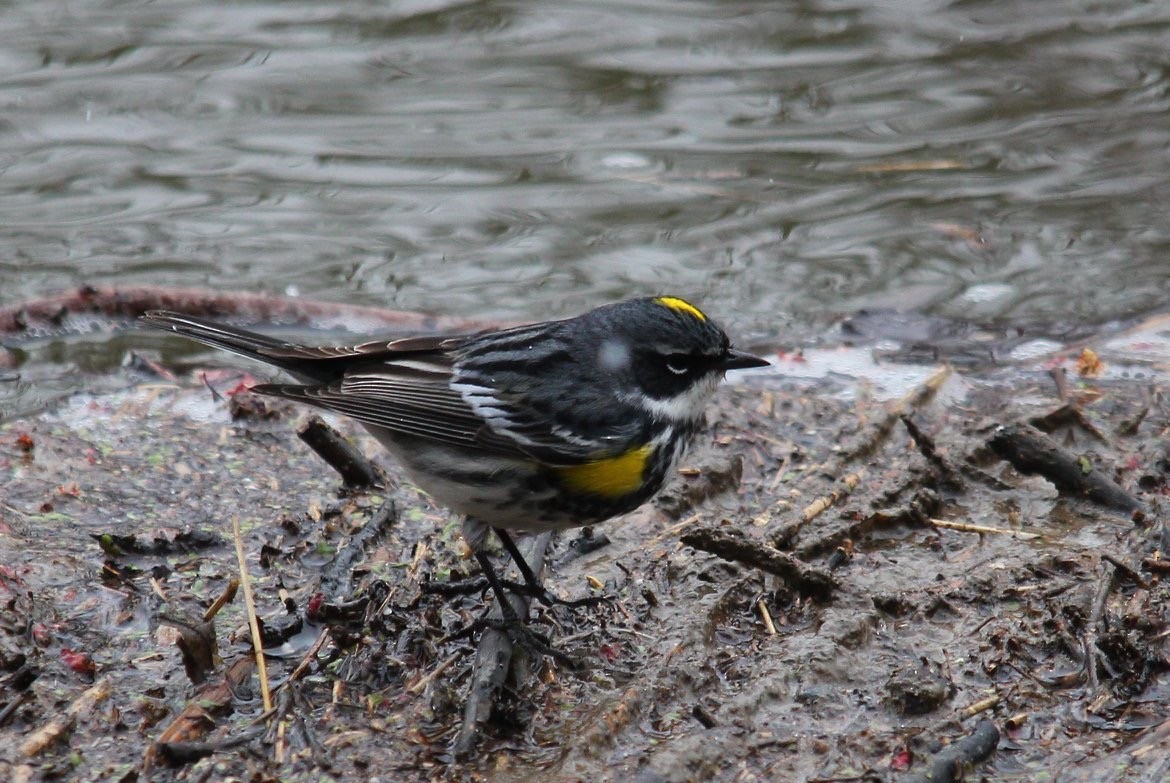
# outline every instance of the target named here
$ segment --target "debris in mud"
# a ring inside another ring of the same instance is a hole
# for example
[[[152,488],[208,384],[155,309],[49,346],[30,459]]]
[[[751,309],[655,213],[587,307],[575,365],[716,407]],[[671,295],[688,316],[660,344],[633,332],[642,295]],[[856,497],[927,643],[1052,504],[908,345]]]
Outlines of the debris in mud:
[[[228,401],[228,409],[233,420],[250,419],[260,421],[268,419],[280,419],[293,409],[291,405],[264,395],[254,393],[241,384],[237,389],[226,392],[226,397]]]
[[[178,632],[176,644],[180,651],[184,668],[189,680],[195,685],[201,685],[215,669],[218,653],[215,629],[212,622],[195,622],[160,614],[159,623],[174,628]]]
[[[530,605],[533,638],[584,666],[577,671],[481,619],[492,600],[482,588],[430,591],[477,575],[460,548],[458,524],[390,472],[382,490],[352,491],[302,446],[285,417],[236,419],[205,388],[164,386],[88,399],[31,420],[0,424],[6,487],[0,512],[0,779],[16,779],[43,768],[93,779],[165,774],[184,779],[367,779],[372,771],[406,780],[800,780],[823,779],[953,780],[965,768],[990,780],[1031,778],[1055,769],[1068,781],[1154,781],[1170,756],[1170,569],[1164,512],[1170,469],[1164,442],[1170,423],[1157,383],[1118,382],[1115,361],[1102,349],[1102,375],[1081,380],[1092,393],[1059,395],[1046,369],[931,376],[892,403],[822,394],[819,388],[762,378],[728,391],[672,491],[676,506],[649,506],[597,529],[602,548],[548,541],[545,582],[560,596],[604,589],[610,600],[582,608]],[[229,588],[238,571],[225,530],[238,517],[273,686],[273,710],[262,711],[242,607],[224,604],[200,662],[207,682],[193,690],[171,633],[159,633],[167,616],[199,619]],[[1067,452],[1054,479],[1000,459],[992,441],[1004,431]],[[20,432],[36,445],[28,460],[15,446]],[[1111,488],[1090,491],[1082,481],[1096,472]],[[70,665],[78,650],[94,663],[90,673]]]
[[[231,712],[233,703],[246,687],[248,679],[254,671],[254,661],[246,656],[238,659],[224,671],[219,680],[200,689],[197,696],[189,702],[180,714],[158,735],[158,739],[147,749],[143,762],[143,770],[148,776],[155,760],[161,753],[165,761],[183,763],[193,759],[186,755],[173,754],[163,749],[171,745],[192,743],[202,737],[218,725],[218,718]]]
[[[195,529],[178,531],[173,534],[158,532],[147,541],[144,536],[137,534],[119,534],[111,533],[89,534],[109,557],[119,558],[129,554],[141,556],[160,556],[179,553],[187,553],[225,545],[225,539],[208,530]]]
[[[62,742],[75,727],[78,720],[85,717],[92,717],[94,712],[112,695],[112,686],[109,678],[102,678],[84,691],[68,705],[64,712],[56,715],[45,724],[27,736],[20,745],[20,752],[27,757],[39,756],[45,752],[55,743]]]
[[[703,527],[683,534],[680,539],[681,543],[709,552],[723,558],[755,567],[781,578],[792,588],[798,592],[822,599],[828,599],[839,583],[828,572],[810,565],[765,543],[752,540],[734,528]]]
[[[987,759],[994,751],[1000,739],[1000,733],[993,721],[985,720],[979,723],[971,734],[953,743],[937,754],[929,763],[928,771],[915,775],[912,779],[913,783],[952,783],[966,779],[968,771]]]
[[[680,480],[657,496],[654,501],[656,506],[673,519],[679,519],[704,501],[725,492],[733,491],[741,482],[743,471],[742,456],[720,454],[701,466],[690,466],[680,470]]]
[[[1039,432],[1023,424],[1014,424],[999,429],[988,442],[991,449],[1022,473],[1042,475],[1053,483],[1059,491],[1077,497],[1083,497],[1107,507],[1132,513],[1142,507],[1141,502],[1119,486],[1095,466],[1088,456],[1074,454],[1056,444]]]
[[[364,489],[385,486],[386,478],[382,471],[334,429],[326,424],[319,415],[311,415],[297,428],[297,434],[314,452],[339,473],[347,489]]]
[[[952,697],[956,690],[954,683],[935,665],[923,658],[894,672],[886,683],[886,701],[899,714],[908,716],[927,714],[936,710]]]

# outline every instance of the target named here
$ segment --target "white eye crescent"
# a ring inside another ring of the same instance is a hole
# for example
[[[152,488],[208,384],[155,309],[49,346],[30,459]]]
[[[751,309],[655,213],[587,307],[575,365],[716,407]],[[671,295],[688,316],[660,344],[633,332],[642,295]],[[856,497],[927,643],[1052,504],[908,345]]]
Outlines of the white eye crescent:
[[[666,364],[668,370],[677,375],[685,375],[690,369],[685,365],[678,365],[668,361]]]

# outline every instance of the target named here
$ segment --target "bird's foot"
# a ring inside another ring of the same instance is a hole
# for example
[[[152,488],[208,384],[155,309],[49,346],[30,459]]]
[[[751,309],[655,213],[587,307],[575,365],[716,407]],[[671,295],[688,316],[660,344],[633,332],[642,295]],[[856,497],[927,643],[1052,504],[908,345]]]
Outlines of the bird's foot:
[[[593,607],[614,600],[613,596],[606,594],[585,597],[578,599],[565,599],[558,597],[539,584],[531,584],[506,580],[500,580],[501,585],[514,594],[528,596],[549,607],[557,605],[573,608]],[[488,590],[491,586],[487,577],[480,576],[451,582],[425,582],[419,587],[423,593],[448,596],[461,595],[469,595]]]
[[[577,670],[583,668],[583,662],[555,648],[546,635],[535,630],[524,621],[517,617],[496,617],[485,615],[455,630],[438,640],[437,644],[444,644],[448,642],[471,637],[486,631],[496,631],[505,635],[513,645],[534,654],[547,656],[570,669]]]

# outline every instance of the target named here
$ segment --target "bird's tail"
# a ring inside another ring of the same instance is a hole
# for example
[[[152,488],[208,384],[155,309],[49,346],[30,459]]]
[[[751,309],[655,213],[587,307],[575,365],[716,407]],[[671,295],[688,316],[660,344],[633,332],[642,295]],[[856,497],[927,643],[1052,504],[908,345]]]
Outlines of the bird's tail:
[[[304,360],[284,355],[300,346],[265,335],[236,327],[170,311],[156,310],[145,312],[138,321],[145,326],[171,332],[204,344],[278,367],[299,376],[305,375],[306,366]]]

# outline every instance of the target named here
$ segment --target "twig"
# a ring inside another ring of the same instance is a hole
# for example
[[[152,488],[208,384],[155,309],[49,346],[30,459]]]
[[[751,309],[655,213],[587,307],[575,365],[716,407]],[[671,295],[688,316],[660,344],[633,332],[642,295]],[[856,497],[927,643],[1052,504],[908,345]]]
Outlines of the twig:
[[[647,544],[650,545],[655,545],[667,540],[675,538],[678,533],[692,526],[702,519],[702,515],[696,513],[674,524],[660,530]]]
[[[959,716],[961,720],[966,720],[980,713],[996,707],[1000,703],[1001,699],[998,694],[993,694],[985,698],[977,701],[960,711]]]
[[[23,510],[3,501],[0,501],[0,508],[3,508],[24,518],[28,518],[33,516],[30,512]]]
[[[1044,415],[1031,418],[1028,422],[1038,429],[1046,433],[1050,433],[1062,426],[1069,425],[1077,425],[1100,443],[1109,444],[1109,439],[1086,415],[1079,405],[1067,403]]]
[[[226,604],[233,600],[240,586],[239,580],[235,579],[231,579],[225,588],[203,615],[204,622],[210,622]]]
[[[1056,394],[1061,401],[1065,401],[1069,398],[1067,376],[1067,371],[1065,367],[1054,367],[1049,370],[1049,374],[1054,383]]]
[[[25,690],[17,693],[0,712],[0,727],[4,726],[12,715],[27,701],[31,698],[33,692]]]
[[[349,593],[354,567],[361,562],[370,546],[382,536],[387,534],[398,519],[396,504],[391,500],[386,500],[371,516],[359,531],[350,536],[345,544],[323,568],[320,577],[320,591],[330,600]]]
[[[278,691],[286,685],[297,680],[302,676],[324,645],[330,639],[330,630],[329,626],[324,626],[316,639],[287,678],[280,683],[274,690]]]
[[[850,495],[860,481],[865,475],[866,471],[862,470],[846,476],[840,482],[841,486],[828,495],[818,499],[804,509],[801,515],[801,523],[806,524],[811,521],[844,498]]]
[[[112,684],[108,678],[103,677],[76,698],[69,706],[64,713],[55,717],[25,740],[19,748],[25,756],[37,756],[71,730],[77,718],[92,711],[95,707],[109,697],[112,692]]]
[[[850,495],[866,474],[863,469],[846,476],[840,480],[838,488],[816,500],[804,508],[799,518],[784,525],[770,535],[771,543],[778,548],[787,548],[803,527],[843,499]],[[774,514],[788,505],[788,500],[780,500],[752,522],[755,527],[766,526],[770,524]]]
[[[238,516],[232,516],[232,524],[241,582],[243,588],[245,603],[261,691],[263,707],[265,711],[272,709],[272,704],[263,649],[263,642],[256,613],[253,595],[244,552],[241,530]]]
[[[1166,574],[1170,574],[1170,559],[1150,556],[1142,559],[1143,567],[1150,571]]]
[[[273,757],[279,765],[285,762],[287,747],[287,728],[289,724],[287,717],[294,706],[294,689],[290,687],[279,692],[277,703],[272,712],[263,712],[252,721],[251,725],[256,726],[263,723],[269,723],[265,733],[265,741],[273,746]]]
[[[318,738],[316,733],[305,719],[305,715],[313,713],[312,705],[307,702],[301,689],[295,686],[288,689],[296,709],[292,713],[297,726],[301,733],[312,754],[315,765],[320,769],[325,769],[329,767],[328,753]]]
[[[847,548],[854,542],[869,534],[873,529],[899,524],[922,526],[927,525],[927,520],[939,512],[942,506],[941,498],[930,488],[919,488],[911,498],[899,508],[889,511],[877,511],[863,518],[841,518],[818,527],[816,537],[800,545],[795,551],[797,557],[808,559],[843,546]]]
[[[952,371],[949,366],[943,366],[934,371],[922,384],[887,407],[881,417],[868,428],[859,442],[840,455],[832,466],[825,468],[828,474],[835,477],[841,474],[846,466],[873,453],[887,437],[901,417],[918,408],[930,400],[950,375]],[[841,486],[829,495],[819,499],[804,509],[800,521],[790,523],[770,537],[776,546],[787,546],[803,526],[850,494],[864,476],[864,471],[860,470],[841,479]],[[753,521],[756,527],[765,527],[771,524],[774,517],[787,510],[789,506],[788,499],[781,499]]]
[[[997,534],[1010,536],[1026,540],[1039,539],[1040,535],[1026,532],[968,523],[955,522],[934,518],[929,518],[930,524],[936,527],[980,534]]]
[[[810,565],[787,553],[750,538],[742,532],[733,528],[703,527],[683,535],[680,540],[685,544],[729,560],[758,568],[783,579],[800,592],[822,599],[827,599],[838,586],[837,580],[828,572]]]
[[[261,737],[264,733],[265,729],[253,729],[240,735],[215,742],[159,742],[156,746],[156,753],[171,767],[193,763],[216,752],[246,745]]]
[[[874,452],[888,436],[897,422],[910,411],[917,409],[929,401],[950,375],[953,370],[948,366],[942,366],[937,369],[920,385],[887,407],[883,415],[872,424],[862,440],[840,456],[838,464],[845,465],[868,456]]]
[[[1109,595],[1112,590],[1116,573],[1116,568],[1111,562],[1105,568],[1092,604],[1090,615],[1086,624],[1082,640],[1085,670],[1090,690],[1094,692],[1098,690],[1100,684],[1097,672],[1097,629],[1103,618],[1106,603]]]
[[[370,487],[385,486],[386,480],[380,469],[319,416],[311,415],[298,429],[298,437],[341,475],[345,487],[349,489],[362,489]]]
[[[1103,559],[1115,566],[1119,574],[1123,575],[1136,585],[1146,590],[1151,590],[1151,585],[1135,569],[1115,555],[1106,552],[1101,555]]]
[[[412,695],[417,695],[421,693],[435,680],[439,677],[460,658],[464,656],[464,652],[457,652],[438,664],[433,670],[407,687],[407,692]]]
[[[762,598],[757,601],[757,608],[761,616],[766,632],[771,636],[775,636],[778,632],[768,609]]]

